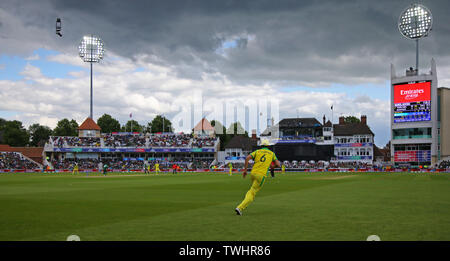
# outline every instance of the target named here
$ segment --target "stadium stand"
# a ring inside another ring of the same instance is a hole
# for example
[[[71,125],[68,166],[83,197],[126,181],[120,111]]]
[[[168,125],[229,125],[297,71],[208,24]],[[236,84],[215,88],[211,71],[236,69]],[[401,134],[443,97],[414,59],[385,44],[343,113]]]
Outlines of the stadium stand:
[[[149,137],[149,147],[187,147],[190,145],[191,139],[192,138],[190,134],[154,134],[150,136]]]
[[[160,165],[160,169],[170,169],[174,164],[182,169],[196,169],[203,168],[208,169],[215,159],[215,154],[219,146],[219,139],[213,136],[202,134],[166,133],[146,134],[134,132],[116,132],[103,134],[95,133],[95,136],[88,132],[93,130],[95,126],[95,122],[91,121],[90,127],[86,125],[83,129],[84,133],[79,132],[79,137],[64,137],[54,136],[50,137],[45,147],[46,157],[49,157],[49,164],[56,170],[71,170],[77,162],[79,169],[89,170],[98,169],[99,164],[107,164],[110,169],[130,171],[142,171],[146,165],[152,167],[157,163]],[[89,137],[81,136],[89,133]]]
[[[112,147],[116,148],[119,147],[146,147],[147,145],[147,139],[145,135],[141,134],[130,134],[120,135],[108,134],[104,134],[102,137],[105,147]]]
[[[297,161],[293,160],[295,161],[284,161],[283,163],[287,168],[304,169],[327,169],[342,168],[349,169],[347,168],[356,169],[366,169],[371,168],[374,166],[371,164],[359,162],[338,162],[318,161],[319,162],[311,161]]]
[[[61,136],[57,137],[54,136],[50,137],[49,143],[56,147],[62,148],[65,147],[100,147],[101,143],[100,138],[92,137],[81,137],[65,136]]]
[[[192,147],[196,147],[200,148],[205,147],[213,147],[215,143],[216,139],[217,138],[206,136],[197,136],[199,137],[194,137],[192,143]]]
[[[443,161],[439,164],[438,168],[441,169],[450,169],[450,160],[448,161]]]
[[[22,170],[27,169],[36,169],[40,168],[38,164],[27,159],[20,153],[16,152],[0,152],[0,169]]]
[[[160,168],[162,171],[171,169],[174,164],[185,170],[207,169],[212,161],[198,160],[187,160],[183,161],[175,160],[153,161],[133,160],[107,159],[65,159],[63,160],[55,160],[51,161],[53,168],[59,170],[72,170],[76,163],[77,163],[80,170],[86,170],[99,169],[103,164],[107,164],[108,169],[112,170],[129,171],[143,171],[145,167],[150,166],[151,169],[154,169],[156,163],[160,164]]]
[[[112,148],[129,147],[148,147],[146,148],[155,147],[194,147],[198,148],[207,147],[214,147],[217,139],[213,137],[205,137],[201,136],[197,137],[193,137],[189,134],[153,134],[149,135],[139,134],[103,134],[101,138],[95,137],[65,137],[63,136],[59,137],[51,136],[48,143],[57,148],[74,147],[108,147]]]
[[[31,162],[29,163],[31,164],[25,164],[25,166],[36,166],[39,168],[41,164],[42,165],[43,161],[43,157],[42,159],[44,148],[42,147],[12,147],[8,145],[4,144],[0,144],[0,152],[13,152],[21,155],[22,160]]]

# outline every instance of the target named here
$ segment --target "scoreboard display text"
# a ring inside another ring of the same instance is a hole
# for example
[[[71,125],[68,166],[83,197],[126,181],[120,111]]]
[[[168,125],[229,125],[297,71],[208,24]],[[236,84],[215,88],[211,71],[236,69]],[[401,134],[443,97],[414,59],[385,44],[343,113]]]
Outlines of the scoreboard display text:
[[[394,161],[397,162],[430,162],[431,160],[431,151],[429,150],[420,150],[418,151],[396,151],[394,154]]]
[[[429,121],[431,120],[431,82],[419,82],[421,83],[403,84],[394,85],[394,123],[406,122]]]

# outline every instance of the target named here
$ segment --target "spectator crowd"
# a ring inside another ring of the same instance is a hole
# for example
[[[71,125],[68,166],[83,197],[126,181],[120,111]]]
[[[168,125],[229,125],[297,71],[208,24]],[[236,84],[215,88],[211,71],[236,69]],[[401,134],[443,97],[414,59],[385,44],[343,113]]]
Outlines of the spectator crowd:
[[[49,142],[53,146],[58,148],[69,147],[110,147],[114,148],[123,147],[193,147],[197,148],[208,147],[213,147],[217,139],[213,137],[201,137],[203,136],[194,137],[190,134],[115,134],[103,134],[101,138],[97,137],[83,137],[61,136],[54,136],[50,137]]]
[[[35,169],[40,167],[35,163],[25,158],[22,154],[14,152],[0,152],[0,169]]]
[[[96,137],[86,137],[64,136],[52,136],[51,138],[50,136],[50,141],[53,145],[54,146],[59,148],[66,147],[100,147],[101,143],[100,138]]]
[[[336,162],[320,161],[314,162],[316,161],[295,161],[295,160],[290,162],[288,161],[284,161],[283,164],[284,164],[286,168],[311,169],[330,169],[341,168],[362,169],[366,169],[371,168],[374,166],[372,164],[361,162]]]
[[[439,169],[450,169],[450,160],[444,160],[446,161],[442,161],[438,166]]]
[[[104,144],[107,147],[114,147],[112,148],[121,147],[145,147],[146,145],[146,139],[145,135],[141,134],[137,135],[136,134],[118,135],[106,134],[101,138],[103,138]]]
[[[183,159],[185,160],[178,159],[166,160],[162,161],[156,160],[131,160],[109,159],[66,159],[62,160],[52,160],[51,162],[53,169],[60,170],[72,170],[77,163],[80,170],[84,170],[101,169],[104,163],[108,165],[108,169],[121,170],[131,171],[132,170],[139,170],[144,171],[146,168],[155,169],[155,164],[159,164],[159,168],[162,170],[172,169],[174,164],[175,165],[184,170],[201,169],[208,169],[210,164],[211,164],[212,160],[201,160]]]
[[[192,141],[192,147],[202,148],[203,147],[210,147],[214,146],[216,140],[217,139],[212,137],[206,136],[197,136],[199,137],[194,137]]]
[[[155,134],[157,135],[153,135],[149,136],[149,147],[188,147],[191,139],[191,135],[189,134]]]

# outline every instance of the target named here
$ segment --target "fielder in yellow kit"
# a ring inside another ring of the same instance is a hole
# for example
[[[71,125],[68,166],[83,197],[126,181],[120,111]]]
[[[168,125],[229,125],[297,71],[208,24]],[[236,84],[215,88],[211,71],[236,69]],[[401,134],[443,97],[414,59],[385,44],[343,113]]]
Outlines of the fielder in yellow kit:
[[[156,163],[155,166],[155,171],[157,175],[160,171],[159,167],[159,163]]]
[[[74,165],[72,174],[76,174],[75,173],[79,174],[78,163],[74,163],[76,164]]]
[[[275,162],[275,167],[280,167],[280,163],[277,158],[275,154],[266,147],[270,145],[269,144],[268,140],[262,140],[261,144],[263,148],[257,150],[248,155],[245,161],[245,165],[243,175],[244,179],[247,174],[247,169],[249,160],[253,158],[254,164],[250,176],[252,183],[250,190],[246,194],[245,198],[241,203],[235,210],[237,215],[242,215],[242,211],[246,209],[250,203],[255,199],[256,193],[260,190],[263,185],[269,168],[272,162]]]

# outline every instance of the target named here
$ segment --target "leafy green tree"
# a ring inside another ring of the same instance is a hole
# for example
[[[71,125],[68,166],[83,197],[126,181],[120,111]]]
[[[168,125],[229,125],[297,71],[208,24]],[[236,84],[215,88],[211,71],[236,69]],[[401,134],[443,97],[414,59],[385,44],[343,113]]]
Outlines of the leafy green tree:
[[[151,133],[166,132],[172,132],[172,123],[165,117],[161,115],[157,115],[149,124],[148,126],[150,127]],[[163,128],[163,124],[164,126],[164,131]],[[164,125],[163,123],[164,120]]]
[[[61,119],[63,120],[58,121],[57,125],[53,131],[53,135],[56,136],[77,136],[78,134],[78,123],[74,120],[72,119],[70,122],[67,118]]]
[[[211,120],[211,125],[215,128],[216,136],[219,137],[220,141],[220,149],[223,150],[230,140],[235,136],[239,135],[248,137],[248,133],[242,126],[239,122],[232,123],[228,129],[225,128],[220,122],[216,120]]]
[[[225,146],[229,141],[231,139],[230,135],[227,135],[226,131],[227,131],[225,127],[222,124],[222,123],[216,120],[212,120],[211,123],[215,130],[216,136],[219,137],[220,141],[220,150],[224,150],[225,148]]]
[[[70,121],[71,128],[76,131],[74,131],[74,136],[77,136],[78,134],[78,128],[79,126],[77,122],[73,119]]]
[[[47,126],[44,126],[37,123],[29,126],[28,131],[28,132],[30,136],[30,145],[33,146],[37,146],[41,147],[45,145],[52,133],[52,129]]]
[[[4,126],[6,122],[7,121],[2,118],[0,118],[0,144],[4,143],[3,139],[3,135],[4,131],[2,129],[3,125]]]
[[[16,147],[24,146],[28,145],[29,141],[29,135],[26,129],[23,127],[22,122],[15,120],[13,121],[4,121],[0,127],[0,132],[2,132],[3,139],[3,143],[5,143],[11,146]]]
[[[117,132],[121,131],[121,129],[120,122],[109,115],[107,114],[103,114],[97,121],[97,123],[101,129],[102,132],[105,133]]]
[[[233,135],[233,137],[237,135],[240,135],[248,137],[248,132],[244,129],[240,123],[241,122],[234,122],[236,123],[232,123],[227,130],[227,134]]]
[[[344,117],[344,123],[360,123],[360,119],[354,116],[348,116]]]
[[[212,120],[210,123],[212,124],[210,125],[214,127],[216,136],[221,135],[222,135],[226,134],[226,129],[222,124],[222,123],[216,120]]]
[[[152,125],[150,121],[149,123],[148,121],[147,126],[144,127],[144,132],[147,133],[151,133],[152,127]]]
[[[141,126],[137,121],[133,120],[129,120],[123,127],[122,125],[121,131],[124,132],[143,132],[144,128],[144,126]]]

